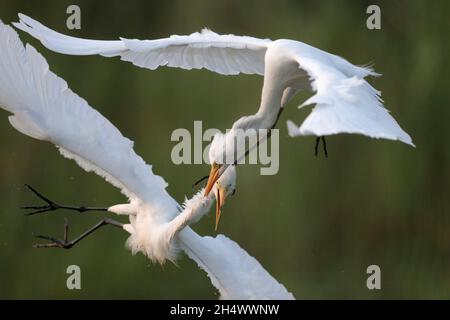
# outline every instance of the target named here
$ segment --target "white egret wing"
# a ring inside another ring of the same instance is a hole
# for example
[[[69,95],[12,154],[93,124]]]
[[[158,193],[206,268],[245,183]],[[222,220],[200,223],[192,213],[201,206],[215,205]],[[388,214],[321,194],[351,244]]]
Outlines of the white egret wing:
[[[226,75],[235,75],[240,73],[264,75],[264,59],[267,46],[271,41],[246,36],[224,35],[217,34],[207,29],[188,35],[172,35],[171,37],[154,40],[136,40],[124,39],[113,41],[90,40],[67,36],[50,29],[37,21],[23,14],[19,14],[20,22],[13,25],[28,33],[37,39],[50,50],[64,54],[77,55],[92,55],[97,54],[109,57],[120,56],[122,60],[131,62],[137,66],[153,70],[161,66],[175,67],[186,69],[200,69],[205,68],[211,71]]]
[[[382,138],[392,140],[398,140],[413,146],[411,137],[402,129],[384,106],[379,92],[368,83],[364,78],[370,75],[375,76],[379,75],[368,68],[355,66],[344,59],[307,45],[297,43],[297,46],[290,48],[292,55],[299,65],[309,76],[312,88],[316,93],[299,107],[316,104],[311,113],[298,128],[292,121],[288,121],[288,131],[291,136],[308,135],[324,136],[342,133],[352,133],[365,135],[374,138]]]

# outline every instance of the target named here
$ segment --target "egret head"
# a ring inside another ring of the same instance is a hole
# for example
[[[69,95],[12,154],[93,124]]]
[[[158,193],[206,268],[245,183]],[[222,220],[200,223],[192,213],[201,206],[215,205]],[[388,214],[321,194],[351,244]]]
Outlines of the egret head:
[[[220,132],[215,135],[210,146],[209,155],[209,160],[212,166],[207,185],[205,189],[205,196],[209,194],[214,184],[228,166],[235,165],[248,154],[247,141],[251,142],[252,138],[257,140],[258,138],[257,130],[261,125],[262,117],[256,115],[254,116],[245,116],[241,118],[233,124],[233,127],[224,134]],[[255,141],[252,146],[259,145]]]
[[[211,191],[215,184],[224,172],[227,167],[233,162],[229,163],[227,161],[230,150],[227,150],[227,145],[231,145],[227,143],[226,144],[227,136],[229,134],[217,133],[214,137],[210,146],[209,155],[209,160],[211,164],[211,170],[209,176],[208,181],[205,188],[205,196],[207,196]]]
[[[227,145],[231,145],[225,142],[230,135],[230,134],[217,133],[212,141],[209,152],[209,158],[211,165],[211,169],[205,189],[204,195],[207,197],[212,190],[216,198],[216,230],[217,228],[221,213],[221,209],[225,202],[226,197],[234,193],[236,180],[236,168],[231,157],[234,155],[233,150],[227,150]],[[228,163],[227,159],[231,159],[231,163]]]

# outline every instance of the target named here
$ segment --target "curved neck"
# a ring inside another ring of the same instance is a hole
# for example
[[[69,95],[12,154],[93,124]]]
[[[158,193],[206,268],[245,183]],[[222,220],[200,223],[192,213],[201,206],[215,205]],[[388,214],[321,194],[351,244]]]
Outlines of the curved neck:
[[[264,83],[262,92],[260,108],[259,109],[255,116],[260,117],[260,128],[264,128],[267,129],[272,128],[277,119],[278,114],[281,107],[281,102],[284,90],[284,87],[277,81],[268,76],[264,77]]]
[[[260,107],[256,114],[242,117],[232,125],[234,129],[245,129],[243,130],[252,129],[271,129],[277,120],[280,110],[281,106],[281,102],[284,90],[283,85],[277,85],[275,81],[270,81],[265,78],[263,87]]]

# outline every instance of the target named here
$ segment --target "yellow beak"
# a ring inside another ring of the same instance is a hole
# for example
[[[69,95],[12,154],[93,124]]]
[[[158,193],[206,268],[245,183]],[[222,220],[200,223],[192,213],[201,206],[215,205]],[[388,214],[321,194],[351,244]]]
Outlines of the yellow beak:
[[[215,231],[217,231],[221,215],[221,209],[225,202],[226,195],[225,190],[225,189],[220,186],[219,186],[215,194],[216,196],[216,216],[215,227]]]
[[[205,188],[204,196],[208,196],[217,180],[218,180],[220,176],[219,172],[220,166],[216,164],[213,164],[209,175],[208,181]]]

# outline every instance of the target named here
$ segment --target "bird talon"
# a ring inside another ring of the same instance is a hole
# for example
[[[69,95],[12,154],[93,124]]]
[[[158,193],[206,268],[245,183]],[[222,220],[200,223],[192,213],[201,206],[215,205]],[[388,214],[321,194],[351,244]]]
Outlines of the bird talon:
[[[53,237],[42,235],[37,235],[33,234],[33,236],[39,239],[41,239],[49,241],[49,243],[45,244],[34,244],[33,247],[36,248],[56,248],[69,249],[73,246],[72,242],[68,241],[69,225],[67,218],[65,218],[64,229],[64,240],[58,239]]]
[[[28,216],[29,216],[41,213],[53,211],[60,209],[61,207],[60,205],[50,200],[41,194],[28,184],[25,184],[25,187],[33,193],[33,194],[47,203],[46,205],[34,206],[21,206],[20,208],[24,210],[35,210],[24,214]]]
[[[59,240],[58,241],[52,242],[45,244],[35,244],[34,243],[33,248],[55,248],[66,249],[70,249],[72,246],[73,245],[69,243],[65,243]]]
[[[21,209],[28,210],[36,210],[34,211],[33,211],[25,213],[25,215],[29,216],[41,213],[43,213],[57,210],[59,208],[57,208],[53,206],[48,206],[34,207],[31,206],[27,207],[21,207]]]
[[[55,238],[43,235],[34,235],[35,238],[46,240],[53,242],[58,242],[59,240]]]
[[[35,237],[40,239],[47,240],[50,242],[48,243],[42,243],[34,244],[33,247],[36,248],[55,248],[70,249],[72,246],[72,244],[66,240],[62,240],[47,236],[40,235],[36,235]]]
[[[41,194],[29,185],[25,184],[26,188],[27,188],[34,194],[41,199],[46,203],[45,205],[35,206],[22,206],[19,208],[26,210],[35,210],[24,214],[28,216],[46,212],[55,211],[60,209],[64,209],[74,211],[81,213],[84,213],[88,211],[108,211],[108,208],[100,207],[73,206],[59,204],[47,198]]]

